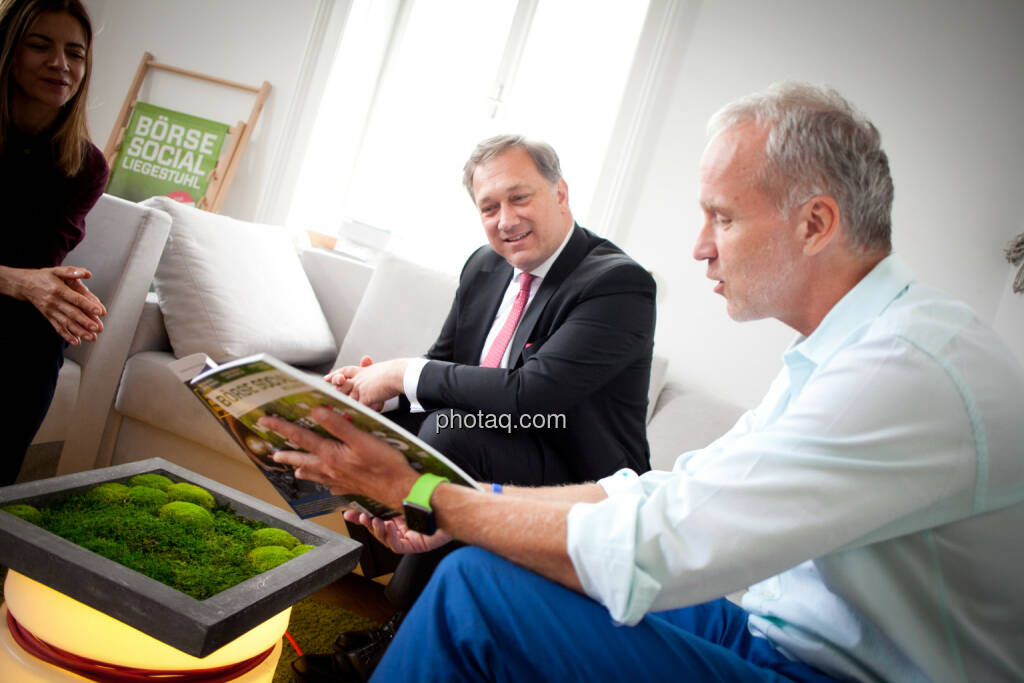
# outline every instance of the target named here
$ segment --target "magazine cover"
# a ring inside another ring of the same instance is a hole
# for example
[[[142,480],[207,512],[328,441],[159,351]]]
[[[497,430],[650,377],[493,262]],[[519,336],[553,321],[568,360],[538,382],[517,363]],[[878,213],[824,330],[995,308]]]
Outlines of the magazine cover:
[[[434,473],[460,485],[477,487],[475,482],[440,453],[384,416],[340,393],[328,381],[307,374],[267,354],[260,354],[218,365],[203,354],[194,354],[173,362],[169,366],[228,432],[242,450],[301,518],[306,518],[327,513],[342,507],[350,507],[385,519],[399,513],[370,498],[354,495],[342,496],[330,493],[326,486],[296,478],[291,467],[274,462],[271,455],[278,450],[302,450],[279,435],[258,425],[257,420],[266,415],[278,416],[310,429],[327,438],[335,438],[311,419],[310,413],[317,404],[331,406],[349,415],[354,425],[385,440],[402,453],[417,471]]]

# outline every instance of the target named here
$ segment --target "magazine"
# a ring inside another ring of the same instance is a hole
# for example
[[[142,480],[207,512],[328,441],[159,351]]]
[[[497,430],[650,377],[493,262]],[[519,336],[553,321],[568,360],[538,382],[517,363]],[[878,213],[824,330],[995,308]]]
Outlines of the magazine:
[[[331,406],[349,415],[354,425],[385,440],[402,453],[416,471],[433,473],[447,478],[453,483],[477,488],[477,484],[459,468],[432,447],[379,413],[341,393],[327,381],[299,370],[267,354],[258,354],[218,365],[200,352],[172,362],[169,366],[228,432],[247,456],[301,518],[326,514],[342,507],[350,507],[381,518],[392,517],[400,513],[366,496],[332,494],[325,485],[296,478],[292,467],[273,461],[272,454],[279,450],[304,450],[256,422],[265,415],[278,416],[310,429],[327,438],[335,438],[310,418],[311,410],[318,405]]]

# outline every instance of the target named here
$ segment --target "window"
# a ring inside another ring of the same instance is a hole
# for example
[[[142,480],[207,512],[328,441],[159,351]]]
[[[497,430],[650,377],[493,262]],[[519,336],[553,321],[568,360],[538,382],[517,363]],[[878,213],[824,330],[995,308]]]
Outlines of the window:
[[[461,183],[462,164],[477,142],[497,133],[520,133],[552,143],[561,157],[574,216],[585,224],[645,17],[647,3],[580,0],[444,0],[393,2],[355,0],[313,134],[314,145],[307,155],[288,223],[334,234],[345,221],[371,225],[391,232],[391,249],[452,269],[457,268],[472,248],[484,242],[479,219]]]

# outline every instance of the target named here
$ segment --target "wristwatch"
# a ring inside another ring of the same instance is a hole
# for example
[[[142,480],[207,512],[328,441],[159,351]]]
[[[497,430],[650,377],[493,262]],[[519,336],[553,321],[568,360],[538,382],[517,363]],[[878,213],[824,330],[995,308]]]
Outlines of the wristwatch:
[[[449,480],[436,474],[424,473],[417,479],[403,503],[403,512],[407,527],[412,530],[429,536],[434,534],[437,529],[435,516],[430,504],[431,495],[438,485]]]

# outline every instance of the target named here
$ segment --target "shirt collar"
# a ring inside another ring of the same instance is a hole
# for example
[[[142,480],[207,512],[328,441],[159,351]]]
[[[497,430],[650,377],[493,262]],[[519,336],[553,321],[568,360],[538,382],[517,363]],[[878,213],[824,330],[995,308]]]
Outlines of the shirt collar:
[[[573,223],[559,247],[554,251],[552,255],[537,267],[529,272],[538,279],[544,278],[573,235],[575,228],[575,223]],[[514,267],[513,280],[516,280],[523,271]]]
[[[852,333],[866,322],[876,317],[904,292],[914,279],[910,268],[897,256],[891,254],[882,260],[859,282],[837,302],[808,337],[799,336],[786,352],[785,357],[797,352],[816,365],[820,365],[839,349]]]

